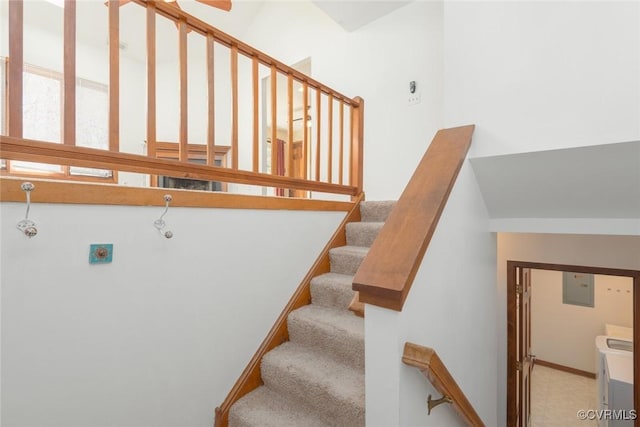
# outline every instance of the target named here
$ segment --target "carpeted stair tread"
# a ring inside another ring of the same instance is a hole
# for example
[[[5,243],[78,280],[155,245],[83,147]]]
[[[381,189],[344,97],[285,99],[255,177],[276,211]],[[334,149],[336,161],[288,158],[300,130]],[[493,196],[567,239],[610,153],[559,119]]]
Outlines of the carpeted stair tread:
[[[384,225],[384,222],[353,222],[346,225],[346,235],[347,245],[353,246],[370,247]]]
[[[328,307],[334,307],[340,309],[347,309],[353,298],[354,292],[352,289],[353,276],[334,273],[327,273],[314,277],[311,281],[311,296],[313,304]]]
[[[395,205],[396,201],[365,201],[360,203],[361,222],[384,222],[387,218]]]
[[[309,408],[293,400],[286,398],[265,386],[262,386],[249,393],[236,402],[231,409],[229,416],[229,427],[235,427],[325,427],[329,425],[320,420]]]
[[[328,355],[338,361],[348,364],[357,369],[364,370],[364,320],[348,311],[319,306],[312,304],[299,308],[288,315],[288,329],[291,342],[305,346]]]
[[[261,368],[263,380],[266,386],[288,398],[295,399],[303,399],[303,404],[313,407],[323,421],[333,425],[354,426],[364,426],[364,413],[365,409],[364,394],[364,371],[355,369],[348,365],[336,362],[334,359],[292,342],[287,342],[272,350],[263,357]]]
[[[329,255],[330,256],[331,272],[341,274],[354,275],[368,252],[369,248],[357,246],[342,246],[330,250]]]

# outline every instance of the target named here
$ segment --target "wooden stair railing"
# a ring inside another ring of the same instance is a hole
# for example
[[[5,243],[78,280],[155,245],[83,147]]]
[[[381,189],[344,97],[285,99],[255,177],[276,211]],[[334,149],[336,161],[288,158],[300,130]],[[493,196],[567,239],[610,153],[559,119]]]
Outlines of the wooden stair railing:
[[[400,198],[385,223],[356,274],[353,283],[353,290],[360,292],[355,301],[401,311],[416,274],[429,244],[466,156],[471,143],[474,125],[467,125],[438,131]]]
[[[442,403],[450,403],[455,410],[469,426],[476,427],[484,427],[485,425],[477,413],[444,364],[433,349],[408,342],[404,346],[402,361],[406,364],[418,368],[443,396],[441,399],[433,400],[430,394],[428,398],[428,410],[430,414],[432,409]]]
[[[279,345],[289,340],[287,325],[287,319],[289,314],[296,309],[311,303],[311,280],[317,276],[330,271],[329,251],[333,248],[346,245],[346,223],[360,221],[360,203],[364,198],[364,193],[360,193],[355,199],[351,208],[298,287],[262,343],[223,402],[215,411],[215,420],[214,427],[224,427],[228,425],[229,412],[233,404],[245,395],[262,385],[260,363],[265,354]]]
[[[355,187],[282,176],[238,170],[213,166],[153,158],[141,155],[115,152],[104,150],[45,142],[5,136],[0,135],[0,155],[2,159],[27,161],[117,170],[121,171],[163,175],[179,178],[210,180],[235,183],[288,188],[350,195],[355,197],[358,193]]]
[[[216,87],[225,82],[230,87],[231,98],[228,106],[231,118],[227,135],[217,136],[230,146],[228,171],[241,173],[226,181],[218,174],[220,181],[300,190],[289,194],[295,197],[306,197],[308,191],[314,191],[355,196],[362,192],[363,174],[363,137],[364,101],[361,97],[350,98],[191,15],[170,2],[151,0],[130,0],[146,9],[146,46],[147,108],[146,155],[151,158],[158,157],[158,120],[157,93],[160,88],[157,81],[158,17],[167,18],[175,23],[178,39],[178,116],[177,150],[179,163],[188,163],[189,146],[195,142],[189,140],[188,85],[189,39],[202,39],[207,47],[201,53],[207,68],[207,80],[201,89],[207,94],[206,141],[201,141],[206,148],[205,162],[208,167],[215,166],[216,134]],[[6,139],[0,140],[2,150],[11,153],[6,173],[11,173],[11,160],[33,161],[70,166],[87,165],[88,158],[72,160],[61,147],[73,148],[82,145],[82,135],[76,135],[76,70],[77,66],[76,23],[80,18],[76,12],[76,0],[65,0],[63,30],[63,106],[60,119],[62,134],[58,145],[50,146],[49,155],[38,152],[38,160],[33,160],[33,141],[24,140],[23,105],[24,36],[24,0],[13,0],[8,4],[9,50],[6,81],[8,108],[7,119],[7,135],[15,142],[30,146],[23,152],[13,146],[5,148]],[[127,136],[125,131],[121,136],[120,105],[127,101],[120,98],[120,45],[121,27],[122,1],[107,0],[108,38],[108,133],[105,149],[113,153],[126,152],[123,142]],[[275,185],[266,181],[266,167],[261,171],[260,158],[266,156],[268,135],[260,132],[260,105],[266,103],[269,96],[261,96],[260,82],[265,70],[270,70],[270,101],[272,113],[268,125],[272,142],[278,139],[277,131],[286,121],[288,128],[283,157],[271,156],[271,175],[311,183],[330,184],[326,187],[288,186],[286,179]],[[161,171],[148,168],[144,171],[116,168],[120,161],[104,164],[94,160],[94,167],[150,174],[151,186],[155,186]],[[239,84],[247,81],[238,77],[243,64],[251,64],[251,96],[239,97]],[[214,59],[219,51],[229,53],[229,78],[215,69],[222,67]],[[300,121],[301,141],[294,141],[293,121]],[[286,117],[277,115],[282,103],[288,105]],[[202,178],[214,178],[210,172],[193,171]],[[240,117],[239,112],[246,103],[251,114]],[[294,118],[294,108],[301,108],[305,113],[302,117]],[[314,136],[305,125],[313,117]],[[242,128],[252,129],[251,135],[240,136]],[[284,76],[287,82],[284,93],[279,86]],[[250,162],[239,160],[245,152]],[[334,163],[340,167],[336,174]],[[108,178],[114,182],[115,173]],[[259,148],[262,141],[266,148]],[[65,162],[55,163],[62,158]]]

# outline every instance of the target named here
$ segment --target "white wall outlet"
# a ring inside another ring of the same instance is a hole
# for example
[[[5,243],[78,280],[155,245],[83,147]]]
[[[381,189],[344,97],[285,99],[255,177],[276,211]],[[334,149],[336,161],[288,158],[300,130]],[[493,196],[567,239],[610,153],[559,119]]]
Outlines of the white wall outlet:
[[[416,81],[410,81],[409,84],[409,88],[408,105],[415,105],[420,103],[421,101],[421,95]]]

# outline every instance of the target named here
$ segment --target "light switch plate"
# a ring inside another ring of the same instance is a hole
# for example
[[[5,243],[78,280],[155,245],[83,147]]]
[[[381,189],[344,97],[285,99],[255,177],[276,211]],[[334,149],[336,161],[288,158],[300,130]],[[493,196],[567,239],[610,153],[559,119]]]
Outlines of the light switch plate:
[[[113,254],[113,244],[90,244],[89,261],[90,264],[103,264],[112,262]]]

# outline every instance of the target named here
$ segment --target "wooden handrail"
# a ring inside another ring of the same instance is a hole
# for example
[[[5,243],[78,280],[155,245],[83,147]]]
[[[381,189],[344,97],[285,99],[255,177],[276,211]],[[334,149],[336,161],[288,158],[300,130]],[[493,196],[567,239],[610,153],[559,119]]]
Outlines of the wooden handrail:
[[[359,292],[359,301],[395,310],[401,311],[406,298],[446,203],[468,151],[475,125],[470,125],[438,131],[404,191],[385,223],[356,274],[353,283],[353,290]],[[358,187],[357,182],[351,182]]]
[[[308,191],[313,191],[349,195],[353,196],[358,195],[356,187],[311,181],[274,175],[237,170],[205,165],[152,158],[140,155],[114,152],[103,150],[44,142],[4,136],[0,136],[0,158],[11,160],[17,160],[115,170],[147,174],[163,175],[180,178],[211,180],[234,183],[298,189]]]
[[[485,425],[477,413],[444,364],[438,356],[434,349],[407,342],[406,341],[404,348],[402,360],[405,364],[418,368],[440,393],[445,397],[450,399],[449,402],[452,406],[469,426],[476,427],[483,427]]]
[[[298,287],[255,354],[221,405],[216,408],[214,427],[227,427],[230,410],[234,403],[248,393],[259,387],[262,383],[260,364],[264,355],[269,351],[289,339],[287,324],[288,315],[295,309],[311,303],[311,293],[310,284],[312,279],[317,276],[330,271],[330,262],[329,253],[330,249],[340,246],[346,245],[346,223],[360,221],[360,203],[364,198],[364,194],[360,193],[355,199],[351,208]]]

